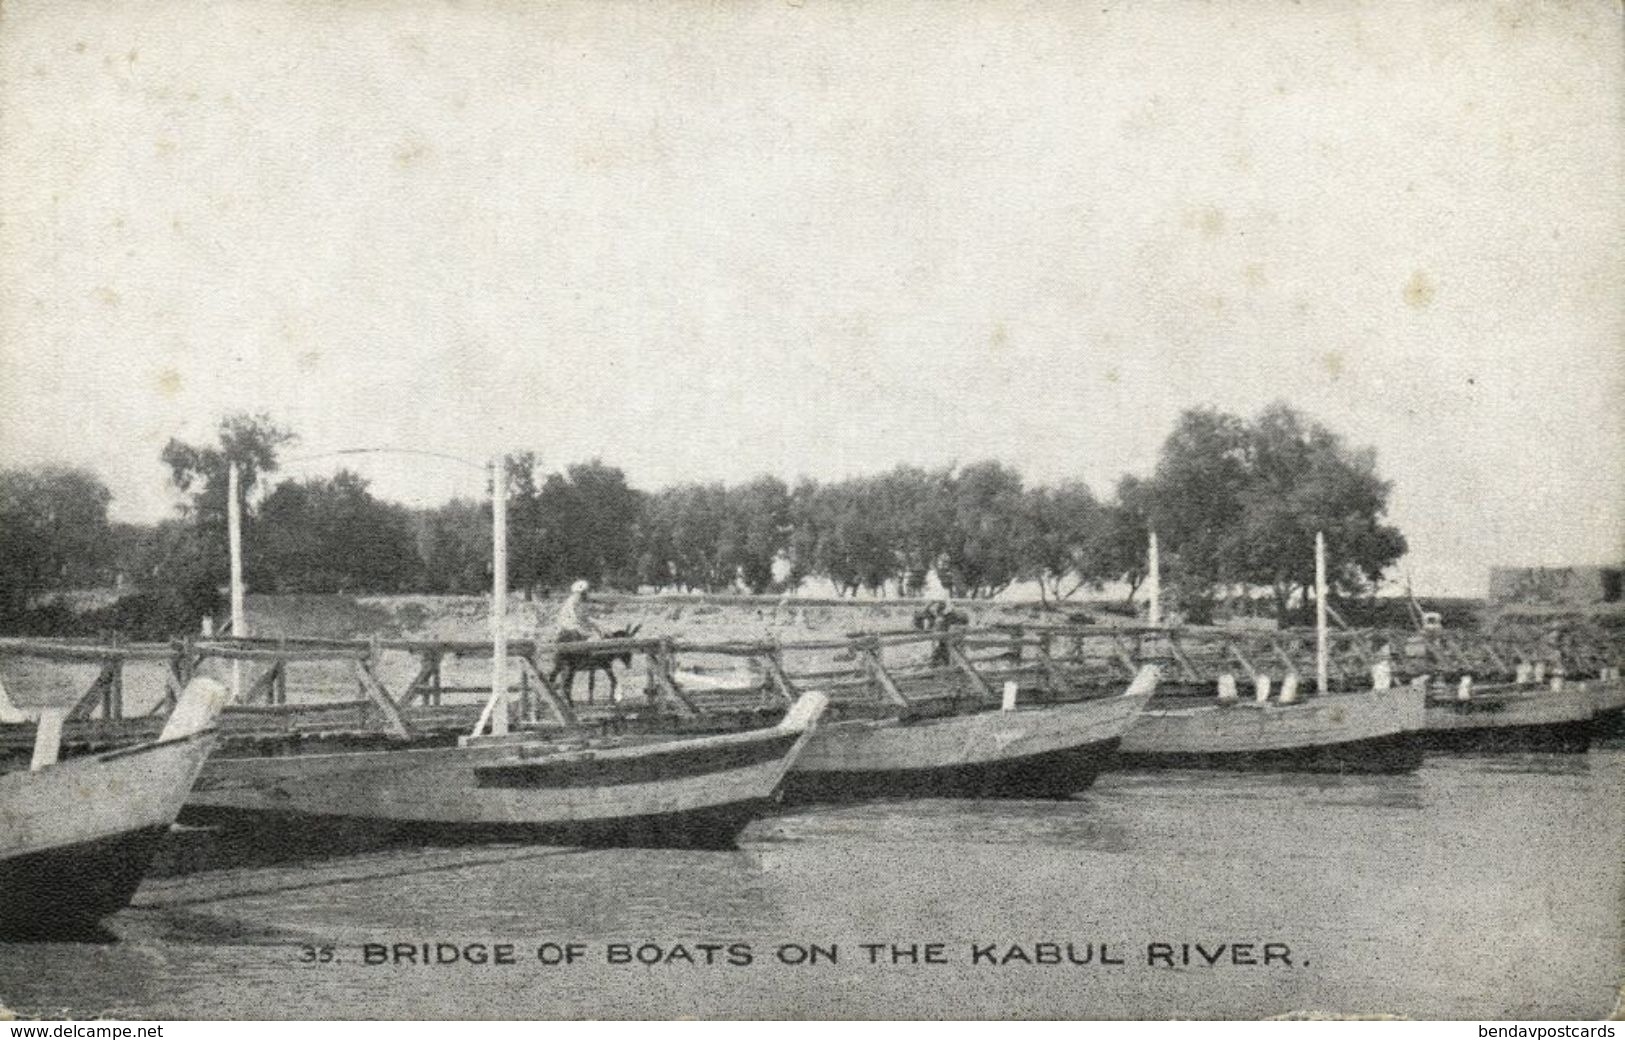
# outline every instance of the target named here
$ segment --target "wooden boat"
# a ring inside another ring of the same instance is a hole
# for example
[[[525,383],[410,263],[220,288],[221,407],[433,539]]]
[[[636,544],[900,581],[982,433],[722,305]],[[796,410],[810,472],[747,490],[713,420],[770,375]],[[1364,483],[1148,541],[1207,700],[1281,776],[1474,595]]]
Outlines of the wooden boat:
[[[183,822],[260,828],[283,825],[303,831],[331,829],[453,840],[523,840],[566,845],[730,847],[746,824],[769,807],[785,775],[805,749],[828,703],[823,693],[802,694],[776,726],[685,739],[651,738],[545,741],[523,735],[451,746],[260,756],[221,755],[209,762],[182,814]]]
[[[1471,687],[1463,697],[1462,688],[1434,687],[1426,701],[1427,746],[1432,749],[1482,751],[1541,751],[1583,753],[1588,749],[1597,701],[1592,682],[1552,680],[1552,684],[1508,683]]]
[[[1625,733],[1625,681],[1618,673],[1618,669],[1610,667],[1598,678],[1590,682],[1594,696],[1592,731],[1593,736],[1613,736]]]
[[[784,800],[798,802],[897,797],[980,797],[1063,798],[1089,786],[1111,763],[1119,742],[1149,700],[1158,680],[1155,666],[1145,666],[1123,694],[1056,705],[1023,706],[1008,704],[970,713],[923,718],[900,716],[878,719],[847,719],[822,725],[786,781]]]
[[[1207,768],[1249,770],[1372,773],[1410,772],[1422,762],[1423,686],[1416,684],[1355,692],[1318,694],[1299,700],[1212,700],[1193,706],[1151,706],[1123,738],[1120,763],[1127,768]]]
[[[33,762],[29,770],[0,775],[0,937],[37,937],[85,932],[103,917],[127,906],[215,744],[213,718],[228,695],[223,685],[201,677],[189,683],[158,740],[104,753],[57,761],[62,712],[44,711],[38,724]]]

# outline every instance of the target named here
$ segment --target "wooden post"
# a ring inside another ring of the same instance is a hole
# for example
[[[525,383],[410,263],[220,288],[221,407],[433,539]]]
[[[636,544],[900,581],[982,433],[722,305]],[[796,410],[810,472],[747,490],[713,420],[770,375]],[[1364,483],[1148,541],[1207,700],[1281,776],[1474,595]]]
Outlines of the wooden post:
[[[1043,678],[1043,684],[1046,692],[1053,695],[1063,683],[1059,668],[1052,653],[1052,635],[1048,632],[1040,633],[1036,651],[1036,655]]]
[[[240,482],[238,464],[234,461],[228,466],[228,536],[230,559],[230,601],[233,638],[243,638],[249,635],[245,614],[245,596],[242,567]],[[241,661],[234,659],[232,663],[232,702],[241,703],[242,691]]]
[[[436,705],[440,704],[439,693],[439,674],[440,662],[444,651],[438,647],[418,648],[417,653],[420,660],[420,668],[403,693],[398,703],[403,707],[409,706],[417,699],[421,697],[425,705]]]
[[[1336,637],[1329,637],[1329,644],[1328,663],[1330,678],[1334,681],[1341,683],[1348,678],[1350,671],[1347,666],[1347,658],[1350,652],[1346,648],[1339,650]],[[1355,675],[1361,674],[1364,670],[1363,666],[1353,670]]]
[[[1317,693],[1324,694],[1328,692],[1328,659],[1326,602],[1327,588],[1327,575],[1324,533],[1317,531],[1315,542],[1315,576],[1317,649],[1316,653]]]
[[[191,681],[201,660],[197,652],[195,638],[189,634],[180,641],[177,658],[173,660],[172,667],[182,688]]]
[[[532,702],[530,677],[528,670],[521,668],[519,673],[520,701],[520,716],[522,720],[529,721],[534,718],[534,706]],[[526,660],[521,654],[521,661]]]
[[[64,714],[60,708],[46,708],[41,711],[38,717],[30,766],[30,771],[38,771],[56,763],[60,752]]]
[[[104,718],[110,721],[123,719],[123,656],[117,656],[108,661],[109,673],[104,702],[103,711]],[[120,640],[114,640],[116,645]]]
[[[1160,561],[1158,537],[1155,531],[1150,531],[1148,542],[1147,582],[1148,606],[1148,622],[1153,625],[1162,625],[1160,582]]]
[[[506,674],[507,646],[505,623],[507,587],[507,550],[506,527],[507,485],[506,454],[498,454],[492,463],[493,564],[491,626],[493,648],[491,674],[491,697],[494,708],[491,718],[491,733],[504,736],[508,731],[508,695]]]

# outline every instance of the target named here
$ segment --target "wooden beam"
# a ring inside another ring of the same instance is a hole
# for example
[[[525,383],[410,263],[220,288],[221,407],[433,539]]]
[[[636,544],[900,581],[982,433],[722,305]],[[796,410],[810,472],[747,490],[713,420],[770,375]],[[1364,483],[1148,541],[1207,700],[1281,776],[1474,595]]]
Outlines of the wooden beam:
[[[538,653],[529,656],[521,655],[521,660],[526,673],[534,677],[537,684],[537,702],[546,705],[557,722],[571,730],[579,728],[579,721],[570,703],[560,696],[541,667],[542,656]]]
[[[167,659],[173,651],[161,644],[151,644],[56,642],[50,640],[9,637],[0,639],[0,655],[28,657],[61,662],[95,663],[117,658],[126,660],[157,661]]]
[[[881,661],[878,642],[870,639],[863,639],[854,642],[854,651],[861,662],[867,677],[880,691],[884,699],[906,709],[912,707],[912,703],[900,690]]]
[[[1112,658],[1123,668],[1126,675],[1131,677],[1138,673],[1138,664],[1134,656],[1129,653],[1124,646],[1122,636],[1115,632],[1111,634],[1113,648]]]
[[[1472,671],[1461,667],[1461,660],[1445,644],[1445,638],[1441,632],[1436,632],[1432,635],[1422,635],[1422,646],[1427,648],[1428,655],[1436,664],[1455,671]]]
[[[1295,674],[1299,672],[1298,664],[1280,643],[1279,637],[1271,633],[1268,637],[1271,648],[1287,670],[1288,674]]]
[[[104,712],[104,718],[112,718],[105,714],[108,710],[109,692],[113,682],[118,662],[117,659],[104,659],[99,674],[87,690],[68,712],[66,716],[66,720],[79,720],[91,718],[99,708]]]
[[[409,706],[421,696],[426,704],[439,704],[438,697],[434,696],[439,685],[438,680],[442,653],[437,647],[419,651],[421,664],[419,670],[403,692],[398,702],[403,707]]]
[[[303,661],[331,661],[364,660],[368,655],[368,648],[364,643],[348,649],[238,646],[217,641],[194,644],[199,656],[238,661],[273,661],[296,657]]]
[[[411,730],[399,707],[375,674],[370,661],[353,659],[353,667],[361,690],[366,697],[383,715],[386,730],[392,735],[401,739],[408,739],[411,735]]]
[[[656,649],[649,656],[649,671],[655,682],[659,692],[668,698],[681,713],[690,717],[700,715],[699,710],[681,689],[673,677],[675,662],[672,648],[673,644],[669,639],[662,639],[656,645]]]
[[[278,680],[285,668],[285,661],[278,661],[273,663],[270,669],[258,677],[250,684],[245,696],[245,703],[255,703],[263,699],[266,704],[278,704],[276,691]]]
[[[1196,667],[1180,645],[1178,638],[1174,631],[1170,629],[1166,636],[1170,651],[1185,673],[1187,678],[1194,682],[1203,682],[1208,680]]]
[[[1368,674],[1371,667],[1375,662],[1375,650],[1364,633],[1356,630],[1346,632],[1346,648],[1344,652],[1345,657],[1352,657],[1357,661],[1362,671]]]
[[[185,685],[180,678],[178,661],[172,658],[165,671],[165,687],[163,696],[147,714],[151,716],[166,714],[174,708]]]
[[[1242,651],[1234,639],[1230,639],[1225,641],[1228,653],[1243,669],[1247,673],[1249,680],[1256,683],[1259,673],[1252,661]]]
[[[944,640],[951,661],[969,677],[974,687],[983,699],[991,702],[999,698],[987,681],[977,670],[965,654],[957,639],[949,637]]]
[[[763,659],[770,687],[775,690],[787,704],[795,702],[800,692],[784,670],[782,659],[782,651],[776,644],[773,649],[765,655]]]
[[[1501,653],[1495,639],[1486,637],[1479,642],[1487,658],[1493,665],[1498,673],[1510,674],[1516,670],[1505,658]]]

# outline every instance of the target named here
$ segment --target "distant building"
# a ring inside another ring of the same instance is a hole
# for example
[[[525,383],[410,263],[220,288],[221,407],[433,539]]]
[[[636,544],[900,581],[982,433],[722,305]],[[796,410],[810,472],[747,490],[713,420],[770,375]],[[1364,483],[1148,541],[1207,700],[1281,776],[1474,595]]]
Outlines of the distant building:
[[[1567,608],[1584,608],[1620,603],[1622,598],[1622,582],[1625,578],[1625,565],[1610,565],[1559,567],[1497,567],[1490,570],[1488,595],[1492,604],[1499,607],[1518,606],[1543,606]]]

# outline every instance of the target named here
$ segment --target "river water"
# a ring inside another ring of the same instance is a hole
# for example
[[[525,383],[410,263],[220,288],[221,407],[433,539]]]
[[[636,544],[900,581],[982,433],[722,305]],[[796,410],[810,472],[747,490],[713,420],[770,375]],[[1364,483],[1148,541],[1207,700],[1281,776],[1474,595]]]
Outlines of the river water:
[[[395,850],[148,879],[130,908],[107,921],[108,941],[0,946],[0,1003],[25,1016],[154,1018],[917,1017],[1258,1017],[1317,1014],[1468,1018],[1597,1018],[1613,1010],[1619,989],[1625,904],[1625,752],[1617,744],[1585,755],[1434,756],[1417,774],[1386,778],[1119,772],[1067,803],[926,801],[818,809],[755,822],[737,852],[585,851],[507,845]]]

